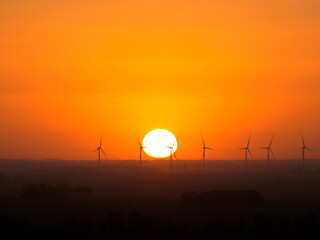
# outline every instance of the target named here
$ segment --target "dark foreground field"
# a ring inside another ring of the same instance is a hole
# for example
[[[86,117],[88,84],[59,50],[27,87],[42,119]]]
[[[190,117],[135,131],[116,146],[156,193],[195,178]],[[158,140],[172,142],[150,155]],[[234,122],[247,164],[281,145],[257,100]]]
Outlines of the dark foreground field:
[[[291,237],[312,238],[320,235],[320,161],[309,159],[304,175],[298,161],[273,161],[269,172],[264,161],[250,161],[247,177],[244,173],[244,161],[208,161],[205,171],[199,161],[174,161],[173,176],[169,176],[168,161],[153,161],[143,162],[141,169],[136,161],[104,161],[100,170],[95,161],[73,161],[51,160],[38,161],[24,160],[0,160],[0,233],[23,239],[74,239],[123,239],[135,237],[142,239],[202,239],[206,238],[233,239],[263,239]],[[249,193],[258,194],[264,201],[242,201],[238,196],[239,190],[254,190]],[[185,196],[189,196],[187,202]]]

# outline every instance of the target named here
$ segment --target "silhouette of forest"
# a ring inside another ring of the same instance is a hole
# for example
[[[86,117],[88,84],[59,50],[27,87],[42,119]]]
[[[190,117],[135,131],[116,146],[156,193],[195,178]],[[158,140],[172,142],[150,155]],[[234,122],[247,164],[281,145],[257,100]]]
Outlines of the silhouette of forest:
[[[189,239],[198,238],[251,239],[282,239],[288,237],[314,238],[320,235],[320,161],[309,159],[304,175],[299,161],[293,160],[273,161],[269,171],[265,161],[249,161],[248,175],[245,174],[243,161],[208,161],[204,170],[200,161],[173,161],[173,174],[169,175],[169,161],[144,161],[140,168],[138,161],[102,161],[100,170],[96,161],[30,160],[0,160],[0,229],[2,234],[21,239],[103,239],[124,239],[130,237],[138,237],[142,239]]]

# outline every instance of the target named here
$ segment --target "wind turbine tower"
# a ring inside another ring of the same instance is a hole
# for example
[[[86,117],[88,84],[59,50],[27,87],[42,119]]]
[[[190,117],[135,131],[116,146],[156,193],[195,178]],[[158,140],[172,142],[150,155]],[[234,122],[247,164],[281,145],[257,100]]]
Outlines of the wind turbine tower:
[[[101,151],[103,153],[106,159],[107,159],[107,157],[103,149],[102,148],[102,136],[100,139],[100,144],[94,152],[97,152],[98,150],[98,159],[99,169],[101,165],[101,158],[100,160],[101,155]]]
[[[248,163],[247,163],[248,161],[247,156],[248,158],[248,153],[250,154],[252,161],[253,159],[251,152],[249,148],[251,137],[251,133],[250,133],[247,145],[245,145],[247,146],[239,149],[245,150],[245,170],[247,175],[248,171]]]
[[[176,155],[174,151],[174,146],[176,145],[177,139],[173,144],[172,146],[168,146],[166,147],[170,149],[170,175],[172,175],[172,155],[174,155],[176,159],[177,159]]]
[[[305,170],[305,150],[312,151],[310,148],[306,147],[304,139],[302,132],[301,134],[303,146],[301,147],[302,151],[301,156],[302,154],[302,161],[303,169],[303,173]]]
[[[202,136],[203,148],[202,146],[203,152],[202,154],[203,168],[205,168],[206,155],[206,151],[207,149],[210,150],[215,150],[211,148],[206,146],[205,143],[204,139],[203,138]]]
[[[263,149],[267,150],[267,159],[268,169],[270,169],[270,151],[272,155],[275,160],[275,156],[271,148],[272,142],[273,144],[274,135],[273,135],[269,144],[267,147],[263,147],[259,149]]]
[[[136,137],[137,140],[139,145],[139,163],[141,168],[142,162],[142,150],[147,147],[143,146],[142,145],[138,138]]]

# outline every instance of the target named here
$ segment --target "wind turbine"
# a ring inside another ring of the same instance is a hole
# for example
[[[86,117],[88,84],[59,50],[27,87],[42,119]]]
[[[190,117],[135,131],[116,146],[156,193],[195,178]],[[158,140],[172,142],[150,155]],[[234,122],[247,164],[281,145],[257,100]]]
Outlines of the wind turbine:
[[[138,140],[139,148],[138,146],[139,150],[139,163],[141,167],[142,161],[142,150],[147,147],[143,146],[142,145],[138,138],[136,136],[137,142]]]
[[[102,136],[100,139],[100,144],[94,152],[98,151],[98,157],[99,169],[101,164],[100,157],[101,153],[99,152],[102,152],[107,160],[107,157],[103,149],[102,148]]]
[[[177,139],[173,144],[172,146],[168,146],[166,147],[170,149],[170,175],[172,175],[172,155],[174,155],[176,159],[177,159],[176,155],[174,151],[174,147],[177,142]]]
[[[307,147],[306,147],[304,139],[302,132],[301,134],[303,146],[301,147],[302,151],[301,156],[302,154],[302,158],[303,170],[304,172],[305,166],[305,150],[313,151],[309,148]]]
[[[203,164],[203,169],[205,166],[206,154],[205,156],[206,149],[211,150],[215,150],[211,148],[206,146],[205,143],[205,142],[202,136],[200,137],[202,137],[203,147],[202,146],[203,152],[202,156]]]
[[[266,149],[267,151],[267,155],[268,169],[270,169],[270,151],[272,155],[275,160],[275,156],[271,148],[272,142],[273,144],[274,135],[273,135],[269,144],[267,147],[263,147],[259,149]]]
[[[247,159],[248,151],[250,155],[252,160],[253,160],[253,158],[249,148],[251,137],[251,133],[250,133],[247,145],[245,146],[247,147],[241,148],[239,149],[245,150],[245,165],[246,175],[248,171],[248,166],[247,161],[248,161]]]

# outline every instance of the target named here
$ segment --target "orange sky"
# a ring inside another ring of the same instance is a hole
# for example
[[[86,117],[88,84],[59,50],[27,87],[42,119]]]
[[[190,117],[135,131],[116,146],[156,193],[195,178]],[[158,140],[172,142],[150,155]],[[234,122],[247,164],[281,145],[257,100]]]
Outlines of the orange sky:
[[[205,137],[207,144],[218,149],[208,154],[209,159],[243,159],[243,152],[237,150],[246,143],[249,132],[252,131],[252,153],[259,160],[266,154],[256,148],[265,145],[275,131],[274,151],[279,159],[296,158],[299,154],[300,130],[304,132],[307,144],[316,151],[307,157],[319,158],[320,144],[320,0],[256,0],[242,1],[182,0],[147,0],[71,1],[0,0],[0,158],[25,158],[96,159],[95,150],[102,132],[105,151],[113,159],[136,159],[138,155],[135,133],[141,138],[149,131],[158,128],[167,129],[180,137],[177,155],[179,159],[199,159],[201,155],[201,134]]]

